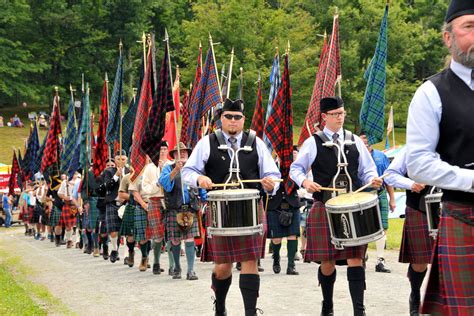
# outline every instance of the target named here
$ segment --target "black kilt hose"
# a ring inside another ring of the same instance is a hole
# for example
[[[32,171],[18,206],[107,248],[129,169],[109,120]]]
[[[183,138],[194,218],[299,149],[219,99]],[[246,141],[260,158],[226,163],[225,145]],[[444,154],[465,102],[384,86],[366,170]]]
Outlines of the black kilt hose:
[[[430,263],[432,254],[433,253],[434,239],[429,236],[427,218],[426,214],[407,206],[405,214],[406,214],[403,230],[403,232],[399,256],[399,262],[405,263],[424,264]]]
[[[325,207],[323,203],[319,201],[314,201],[313,205],[309,213],[306,224],[307,244],[305,252],[304,261],[309,262],[336,261],[336,264],[341,265],[347,265],[347,259],[358,258],[363,259],[366,253],[367,245],[352,247],[346,247],[342,250],[337,250],[331,242],[330,230]]]
[[[118,206],[114,203],[107,203],[106,206],[105,220],[106,228],[107,233],[118,232],[120,231],[121,225],[121,220],[119,216],[118,217],[118,212],[119,206]]]
[[[267,232],[267,238],[279,238],[291,236],[300,236],[300,213],[298,208],[291,208],[285,211],[292,211],[292,221],[289,226],[285,226],[281,225],[279,220],[280,210],[272,210],[266,212],[268,229]]]
[[[208,238],[208,233],[204,241],[203,253],[201,257],[201,261],[208,262],[214,262],[218,264],[227,263],[251,261],[255,261],[262,257],[262,251],[264,251],[264,241],[263,236],[259,234],[248,236],[234,236],[230,237],[212,236],[212,238]],[[262,201],[260,202],[258,212],[260,222],[264,224],[264,229],[266,226],[265,216],[264,214]],[[210,204],[207,205],[206,227],[212,226],[212,219],[210,215]]]

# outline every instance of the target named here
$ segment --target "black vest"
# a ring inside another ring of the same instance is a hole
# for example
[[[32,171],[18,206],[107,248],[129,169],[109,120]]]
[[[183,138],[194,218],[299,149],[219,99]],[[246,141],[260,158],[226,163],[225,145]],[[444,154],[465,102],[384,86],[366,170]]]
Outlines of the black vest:
[[[317,148],[317,155],[311,167],[314,181],[324,187],[330,186],[333,179],[337,172],[337,152],[335,148],[323,146],[324,141],[318,136],[315,133],[313,136],[315,140]],[[353,190],[355,190],[360,187],[360,182],[358,178],[359,156],[358,150],[355,144],[349,146],[345,144],[344,150],[348,163],[347,169],[352,180]],[[313,198],[318,201],[323,201],[323,192],[313,192]],[[346,132],[344,129],[344,137]],[[354,140],[354,136],[352,136],[352,140]]]
[[[171,192],[164,192],[164,194],[166,209],[171,210],[179,210],[183,204],[182,190],[181,187],[182,185],[180,172],[179,174],[178,172],[174,179],[174,186]],[[199,210],[199,206],[197,197],[199,193],[197,188],[192,188],[188,187],[188,192],[190,200],[189,206],[195,211]],[[175,166],[175,163],[171,166],[172,170]]]
[[[440,154],[440,158],[451,165],[458,166],[461,168],[474,170],[474,130],[471,125],[474,120],[474,92],[450,69],[447,69],[429,79],[435,86],[440,96],[442,104],[442,114],[439,127],[440,132],[440,136],[436,151]],[[443,195],[442,200],[474,205],[474,193],[470,193],[462,191],[443,190]]]
[[[293,208],[297,208],[300,207],[300,202],[299,198],[297,194],[297,190],[293,190],[293,192],[291,195],[287,195],[285,189],[285,187],[283,183],[281,183],[279,189],[274,196],[269,196],[268,209],[269,211],[273,210],[286,209],[289,207]]]
[[[414,192],[410,190],[406,190],[406,205],[411,208],[417,210],[421,211],[420,202],[422,197],[427,194],[432,187],[430,186],[425,186],[425,188],[419,193]],[[408,174],[405,174],[405,177],[408,178]]]
[[[219,144],[216,134],[212,133],[209,137],[210,145],[210,153],[209,158],[205,166],[205,174],[211,179],[213,183],[224,183],[229,173],[230,161],[230,156],[227,150],[218,150]],[[260,177],[258,162],[259,159],[256,147],[256,141],[254,141],[252,145],[252,151],[248,152],[244,151],[239,151],[239,157],[240,177],[242,180],[247,179],[259,179]],[[253,188],[260,189],[261,184],[255,183],[246,183],[245,188]],[[241,143],[241,147],[245,146],[248,136],[248,132],[243,132]]]

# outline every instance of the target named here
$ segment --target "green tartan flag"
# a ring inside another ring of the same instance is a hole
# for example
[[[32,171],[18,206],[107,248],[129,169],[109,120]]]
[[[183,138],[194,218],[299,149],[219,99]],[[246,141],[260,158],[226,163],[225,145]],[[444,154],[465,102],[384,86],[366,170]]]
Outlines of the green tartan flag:
[[[66,135],[64,139],[63,144],[61,155],[61,173],[66,173],[69,169],[72,160],[77,139],[77,129],[75,111],[74,99],[71,94],[68,111],[68,119],[66,131]]]
[[[86,169],[89,164],[91,157],[91,142],[90,123],[91,115],[90,111],[89,92],[89,88],[87,83],[86,90],[84,100],[82,116],[82,123],[79,138],[80,136],[80,160],[79,158],[81,168]]]
[[[387,30],[388,4],[385,9],[385,13],[381,24],[379,37],[377,43],[374,55],[364,75],[364,79],[367,81],[367,85],[363,102],[360,114],[360,124],[368,139],[370,145],[383,141],[384,132],[385,100],[386,68],[388,42],[387,39]]]

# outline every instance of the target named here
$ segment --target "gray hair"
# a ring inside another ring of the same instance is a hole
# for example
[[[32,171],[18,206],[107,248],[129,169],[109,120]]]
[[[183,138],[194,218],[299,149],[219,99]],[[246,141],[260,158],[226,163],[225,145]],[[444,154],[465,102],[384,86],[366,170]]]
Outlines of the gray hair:
[[[448,22],[450,23],[444,23],[442,27],[443,34],[445,32],[451,33],[452,35],[453,27],[452,22]]]

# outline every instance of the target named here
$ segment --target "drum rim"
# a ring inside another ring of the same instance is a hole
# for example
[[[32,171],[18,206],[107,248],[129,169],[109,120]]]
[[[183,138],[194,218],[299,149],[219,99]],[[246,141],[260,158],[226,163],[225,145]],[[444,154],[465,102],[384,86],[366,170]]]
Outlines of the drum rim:
[[[357,194],[361,193],[367,196],[368,197],[367,201],[359,202],[354,203],[350,204],[330,205],[330,201],[336,199],[342,195],[329,199],[325,204],[326,208],[329,206],[329,207],[336,208],[352,206],[357,205],[364,205],[376,202],[378,201],[378,195],[374,193],[370,192],[358,192]],[[351,193],[346,193],[349,194]]]
[[[211,191],[207,193],[207,200],[210,201],[223,201],[232,199],[247,200],[258,199],[260,196],[260,191],[256,189],[238,189],[239,192],[234,192],[238,190],[219,190]]]

